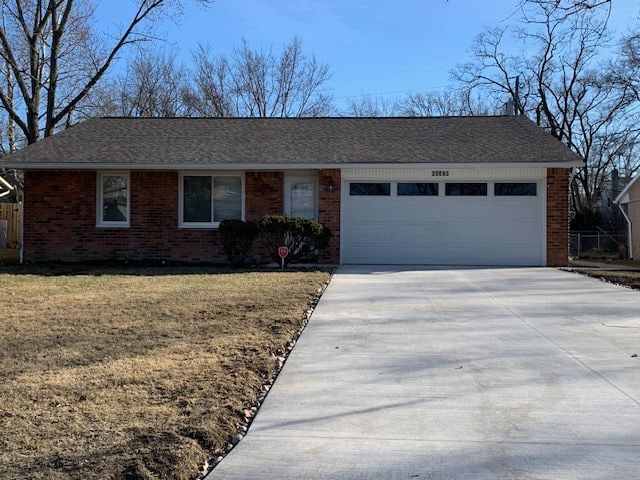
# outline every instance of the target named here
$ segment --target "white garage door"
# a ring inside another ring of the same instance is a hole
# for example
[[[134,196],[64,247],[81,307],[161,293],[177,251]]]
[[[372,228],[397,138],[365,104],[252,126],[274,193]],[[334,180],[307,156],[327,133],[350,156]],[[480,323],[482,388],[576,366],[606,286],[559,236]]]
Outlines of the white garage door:
[[[479,180],[464,182],[457,180],[445,182],[372,181],[348,180],[343,185],[342,263],[355,264],[423,264],[446,265],[544,265],[544,182],[532,180],[485,181]]]

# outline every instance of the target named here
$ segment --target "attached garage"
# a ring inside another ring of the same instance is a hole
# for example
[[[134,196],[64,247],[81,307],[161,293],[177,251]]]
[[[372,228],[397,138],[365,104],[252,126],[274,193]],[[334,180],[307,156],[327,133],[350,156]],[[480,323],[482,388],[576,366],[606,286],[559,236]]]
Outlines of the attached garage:
[[[546,265],[546,168],[522,169],[397,169],[348,170],[343,172],[342,262],[352,264],[504,265]]]

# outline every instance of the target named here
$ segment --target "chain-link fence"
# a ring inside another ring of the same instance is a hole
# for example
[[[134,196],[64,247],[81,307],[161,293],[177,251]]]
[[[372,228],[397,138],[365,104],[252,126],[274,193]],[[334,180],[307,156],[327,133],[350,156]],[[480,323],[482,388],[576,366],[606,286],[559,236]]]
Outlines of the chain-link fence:
[[[570,232],[570,255],[575,258],[625,258],[627,251],[628,236],[595,231],[597,232]]]

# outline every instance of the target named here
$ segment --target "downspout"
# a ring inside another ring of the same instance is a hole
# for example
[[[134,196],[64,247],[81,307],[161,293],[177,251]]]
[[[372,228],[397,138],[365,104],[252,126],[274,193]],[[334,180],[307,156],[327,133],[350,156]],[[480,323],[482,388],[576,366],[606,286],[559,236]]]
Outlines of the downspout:
[[[576,167],[572,168],[570,174],[569,183],[570,189],[575,177],[577,174]]]
[[[632,224],[630,219],[620,203],[617,204],[627,224],[628,244],[628,249],[629,259],[633,260],[633,256],[632,229]]]
[[[25,211],[24,204],[24,189],[22,195],[20,206],[20,233],[19,256],[19,263],[24,265],[24,209]]]

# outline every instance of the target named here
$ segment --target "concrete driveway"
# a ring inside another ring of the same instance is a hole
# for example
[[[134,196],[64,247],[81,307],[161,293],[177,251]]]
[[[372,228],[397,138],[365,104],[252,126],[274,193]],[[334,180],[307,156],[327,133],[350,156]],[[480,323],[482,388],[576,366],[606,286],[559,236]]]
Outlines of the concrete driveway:
[[[640,359],[630,356],[640,350],[640,293],[574,274],[552,269],[439,269],[364,267],[347,267],[339,269],[247,435],[208,479],[377,479],[381,480],[432,479],[640,479]]]

